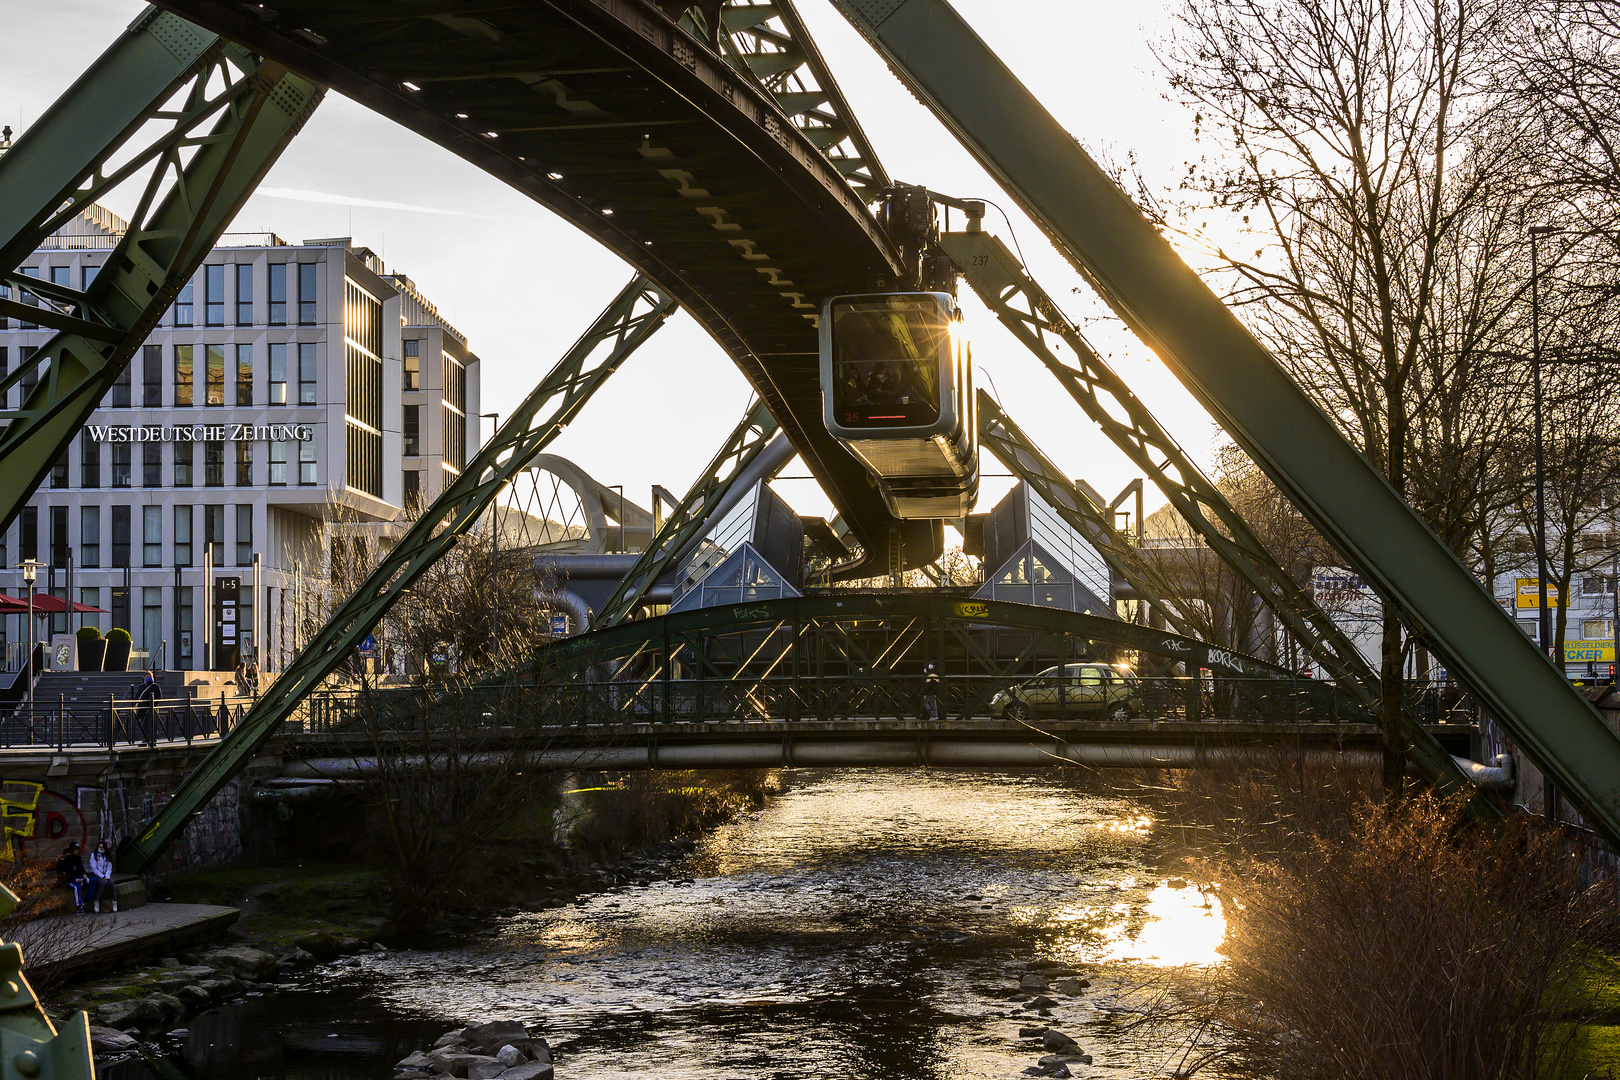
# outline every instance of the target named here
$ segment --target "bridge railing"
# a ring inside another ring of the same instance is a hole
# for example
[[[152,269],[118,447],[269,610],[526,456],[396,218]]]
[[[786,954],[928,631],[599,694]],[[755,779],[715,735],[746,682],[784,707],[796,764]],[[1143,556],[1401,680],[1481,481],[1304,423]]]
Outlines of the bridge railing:
[[[569,727],[579,725],[728,723],[831,721],[899,722],[929,719],[923,683],[915,677],[865,674],[834,678],[662,679],[575,680],[522,685],[322,691],[311,696],[291,726],[304,732],[330,734],[460,728]],[[1200,677],[1141,678],[1135,693],[1087,702],[1050,692],[1038,678],[1010,679],[1004,676],[941,676],[938,717],[943,721],[1002,720],[1008,723],[1103,720],[1221,721],[1284,724],[1370,723],[1375,719],[1367,712],[1346,713],[1321,681]],[[1475,723],[1479,716],[1472,700],[1450,683],[1413,682],[1406,689],[1409,707],[1426,723]],[[1006,708],[1015,699],[1023,708]]]
[[[230,731],[250,707],[251,698],[108,699],[99,703],[36,700],[24,701],[0,714],[0,749],[81,749],[185,743],[216,738]]]

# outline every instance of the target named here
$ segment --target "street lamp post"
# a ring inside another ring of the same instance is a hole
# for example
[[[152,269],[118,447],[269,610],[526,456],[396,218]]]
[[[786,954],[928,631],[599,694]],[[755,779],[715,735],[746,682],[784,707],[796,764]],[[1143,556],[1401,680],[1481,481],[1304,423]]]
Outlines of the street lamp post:
[[[1539,272],[1538,237],[1558,232],[1558,227],[1549,225],[1529,226],[1532,263],[1532,316],[1534,445],[1534,491],[1538,587],[1539,643],[1544,653],[1562,669],[1561,658],[1553,656],[1553,639],[1547,592],[1548,564],[1546,550],[1544,495],[1543,395],[1541,369],[1541,351],[1539,319]]]
[[[499,493],[490,505],[492,546],[491,585],[491,663],[498,662],[498,540],[499,536],[498,503]],[[499,430],[499,412],[479,414],[481,418],[492,418],[492,439]]]
[[[27,623],[29,640],[25,643],[27,647],[28,683],[28,699],[32,716],[34,701],[34,680],[38,673],[34,668],[33,661],[36,651],[34,619],[34,592],[39,564],[36,559],[25,559],[20,565],[24,581],[28,587],[28,600]]]

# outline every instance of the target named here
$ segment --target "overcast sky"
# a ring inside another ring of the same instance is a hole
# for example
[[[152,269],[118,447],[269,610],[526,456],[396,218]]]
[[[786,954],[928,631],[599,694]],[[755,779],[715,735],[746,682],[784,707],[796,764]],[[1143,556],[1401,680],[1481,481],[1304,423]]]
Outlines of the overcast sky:
[[[239,215],[233,230],[270,230],[289,240],[346,235],[382,254],[391,270],[408,274],[482,357],[485,409],[518,401],[631,275],[630,269],[584,234],[446,151],[336,95],[330,94]],[[955,5],[1054,115],[1091,151],[1119,161],[1134,150],[1150,180],[1165,182],[1193,155],[1187,114],[1163,98],[1163,81],[1149,45],[1162,31],[1161,4],[1087,0],[954,0]],[[623,484],[627,498],[646,505],[653,483],[684,492],[743,412],[751,391],[733,365],[689,318],[677,316],[629,361],[553,447],[607,484]],[[1012,213],[1011,228],[993,214],[986,227],[1019,244],[1036,278],[1077,318],[1105,315],[1075,274],[943,128],[913,99],[826,0],[800,0],[801,12],[892,177],[963,197],[991,197]],[[5,62],[0,63],[0,121],[24,131],[144,7],[131,0],[0,0]],[[1059,465],[1111,495],[1137,474],[1046,374],[964,289],[980,380]],[[1087,326],[1088,335],[1193,454],[1207,464],[1216,433],[1210,421],[1162,365],[1110,318]],[[812,482],[787,480],[777,486],[803,512],[825,512],[828,506]],[[988,509],[1011,481],[988,477],[979,509]],[[1001,465],[985,454],[985,473],[1001,473]]]

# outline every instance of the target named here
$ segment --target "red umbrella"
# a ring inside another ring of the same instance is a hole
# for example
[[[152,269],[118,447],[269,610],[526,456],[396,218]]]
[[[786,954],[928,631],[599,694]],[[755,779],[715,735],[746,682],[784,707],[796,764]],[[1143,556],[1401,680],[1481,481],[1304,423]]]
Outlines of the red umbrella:
[[[68,606],[68,602],[48,594],[36,593],[33,598],[33,610],[36,615],[63,613]],[[27,599],[21,600],[0,594],[0,598],[7,602],[0,610],[0,614],[27,613],[28,607]],[[72,613],[104,613],[108,610],[72,601],[71,608]]]

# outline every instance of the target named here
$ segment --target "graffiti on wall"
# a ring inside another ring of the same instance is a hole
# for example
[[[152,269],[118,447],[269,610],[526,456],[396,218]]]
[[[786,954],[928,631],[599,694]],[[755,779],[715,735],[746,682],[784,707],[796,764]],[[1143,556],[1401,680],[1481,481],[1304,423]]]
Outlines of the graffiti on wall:
[[[73,840],[87,847],[89,837],[88,828],[77,797],[71,798],[35,782],[0,779],[0,820],[4,827],[4,850],[0,852],[0,857],[9,862],[50,845],[61,846]]]

